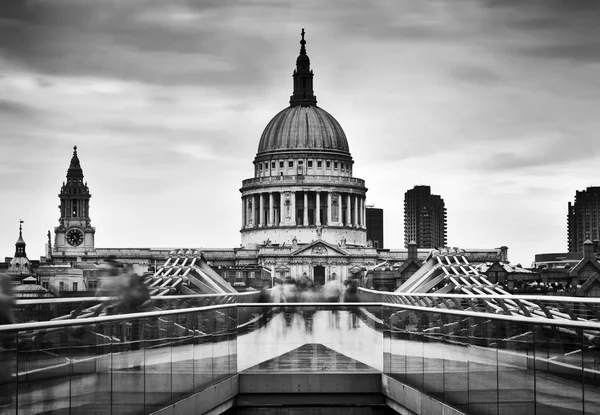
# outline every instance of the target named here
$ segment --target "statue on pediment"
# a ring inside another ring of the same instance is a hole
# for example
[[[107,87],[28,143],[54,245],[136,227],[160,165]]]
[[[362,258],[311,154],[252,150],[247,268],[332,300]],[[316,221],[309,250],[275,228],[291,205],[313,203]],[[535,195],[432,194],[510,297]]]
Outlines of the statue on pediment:
[[[316,232],[318,239],[320,239],[322,238],[323,226],[321,225],[317,225],[316,228]]]

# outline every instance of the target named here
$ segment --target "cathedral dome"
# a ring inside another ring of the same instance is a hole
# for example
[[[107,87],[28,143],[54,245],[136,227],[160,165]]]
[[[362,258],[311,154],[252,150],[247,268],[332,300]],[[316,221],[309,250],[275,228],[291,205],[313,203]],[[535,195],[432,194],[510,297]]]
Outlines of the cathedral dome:
[[[343,129],[334,117],[324,110],[316,106],[303,106],[299,105],[289,107],[278,113],[267,125],[260,139],[257,155],[276,152],[286,151],[309,150],[324,151],[349,154],[349,146]]]

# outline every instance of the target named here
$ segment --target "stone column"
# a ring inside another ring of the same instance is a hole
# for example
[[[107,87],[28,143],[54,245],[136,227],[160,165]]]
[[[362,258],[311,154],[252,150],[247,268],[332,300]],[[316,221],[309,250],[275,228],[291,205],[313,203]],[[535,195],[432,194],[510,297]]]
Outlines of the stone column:
[[[359,196],[358,200],[359,204],[358,205],[359,223],[359,228],[363,228],[363,223],[364,225],[362,213],[363,205],[362,197]]]
[[[362,222],[363,228],[366,228],[366,207],[365,202],[366,202],[365,198],[361,198],[361,203],[362,211],[361,209],[362,218]]]
[[[291,217],[291,221],[292,221],[295,226],[297,222],[296,219],[297,210],[296,201],[296,193],[297,192],[293,191],[291,193],[291,210],[292,208]]]
[[[306,191],[304,191],[304,200],[303,219],[303,224],[304,226],[308,226],[309,221],[308,220],[308,192]]]
[[[259,217],[260,217],[259,224],[260,227],[264,227],[265,225],[264,205],[264,196],[262,193],[258,195],[259,199],[259,210],[260,208]]]
[[[316,194],[316,219],[315,223],[318,227],[319,226],[321,225],[320,208],[320,191],[317,191]]]
[[[258,195],[254,194],[253,197],[252,215],[253,225],[254,228],[257,228],[259,224],[258,223],[258,215],[256,214],[258,209]]]
[[[269,219],[268,226],[273,226],[274,224],[274,200],[273,193],[271,192],[269,192]]]
[[[352,226],[351,220],[352,222],[351,207],[351,195],[349,194],[347,194],[347,202],[346,221],[346,226]]]
[[[280,226],[283,225],[283,220],[284,214],[283,216],[284,202],[284,192],[280,192],[280,196],[279,213],[279,222]]]
[[[331,193],[329,192],[327,192],[327,225],[330,226],[331,226],[331,218],[332,202]]]
[[[338,217],[340,225],[343,225],[343,195],[340,193],[338,197]]]
[[[246,214],[245,216],[246,209],[245,198],[243,195],[241,200],[242,204],[242,229],[244,229],[246,224],[245,221],[246,217],[245,219]]]
[[[355,199],[354,208],[354,227],[357,228],[359,227],[359,220],[358,216],[359,206],[358,196],[356,194],[354,198]]]
[[[250,209],[251,201],[250,203],[251,197],[252,196],[246,196],[246,225],[247,229],[250,225],[251,219],[251,213]]]

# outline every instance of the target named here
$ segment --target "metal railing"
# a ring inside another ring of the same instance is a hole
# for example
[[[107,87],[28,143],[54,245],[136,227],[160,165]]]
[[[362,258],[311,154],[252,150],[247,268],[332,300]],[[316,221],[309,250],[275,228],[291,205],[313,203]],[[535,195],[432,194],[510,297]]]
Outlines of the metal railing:
[[[72,412],[107,411],[150,413],[206,389],[245,370],[270,372],[376,370],[467,413],[519,414],[540,413],[595,413],[600,402],[600,322],[517,315],[393,303],[389,302],[336,303],[226,304],[123,315],[0,326],[0,397],[4,402],[3,413],[35,413],[68,409]],[[322,344],[322,348],[312,348],[306,365],[289,365],[307,345]],[[447,294],[446,300],[466,297]],[[586,300],[581,303],[599,304],[597,300]],[[191,296],[176,296],[179,301]]]
[[[600,299],[592,298],[562,296],[558,297],[550,296],[512,295],[508,293],[504,295],[492,294],[485,294],[488,287],[482,287],[479,295],[454,294],[400,293],[384,292],[359,288],[360,298],[366,301],[429,307],[440,309],[459,310],[508,315],[518,315],[528,317],[538,317],[563,320],[588,321],[600,321]]]

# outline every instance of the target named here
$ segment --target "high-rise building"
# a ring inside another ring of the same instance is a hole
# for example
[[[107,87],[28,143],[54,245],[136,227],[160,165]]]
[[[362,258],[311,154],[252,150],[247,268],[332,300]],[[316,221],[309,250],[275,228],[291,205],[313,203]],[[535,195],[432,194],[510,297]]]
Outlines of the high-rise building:
[[[592,241],[600,240],[600,187],[589,187],[584,191],[576,191],[574,203],[568,202],[568,252],[583,252],[583,244],[588,238]]]
[[[370,206],[366,206],[366,218],[367,236],[367,240],[372,242],[374,248],[380,249],[384,249],[384,241],[383,218],[383,209]]]
[[[415,241],[420,248],[429,248],[442,247],[446,246],[446,209],[443,199],[438,195],[431,194],[430,186],[417,186],[406,192],[404,205],[405,211],[404,238],[404,244],[407,248],[410,241]]]

